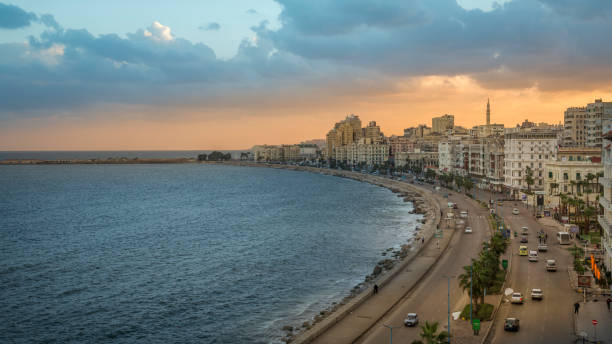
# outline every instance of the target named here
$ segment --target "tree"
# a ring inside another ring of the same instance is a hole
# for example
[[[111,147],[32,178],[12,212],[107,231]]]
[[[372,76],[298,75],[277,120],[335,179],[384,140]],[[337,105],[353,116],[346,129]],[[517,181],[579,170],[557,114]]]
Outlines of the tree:
[[[531,184],[532,186],[535,182],[535,181],[533,177],[533,171],[528,165],[525,170],[525,183],[527,184],[528,190],[528,194],[531,194]]]
[[[206,161],[207,159],[207,154],[199,154],[198,157],[198,161]]]
[[[421,330],[420,336],[422,340],[416,340],[411,343],[414,344],[440,344],[447,343],[450,335],[447,331],[442,331],[438,333],[438,328],[439,324],[436,322],[430,323],[426,321],[424,325],[420,326]]]
[[[217,161],[230,160],[231,158],[231,154],[223,154],[222,152],[216,151],[214,151],[208,155],[208,160],[211,161]]]
[[[436,175],[436,172],[432,169],[427,169],[425,175],[427,179],[431,179],[431,180],[435,179]]]
[[[469,193],[472,189],[474,187],[474,183],[470,180],[466,178],[464,178],[463,183],[465,190]]]

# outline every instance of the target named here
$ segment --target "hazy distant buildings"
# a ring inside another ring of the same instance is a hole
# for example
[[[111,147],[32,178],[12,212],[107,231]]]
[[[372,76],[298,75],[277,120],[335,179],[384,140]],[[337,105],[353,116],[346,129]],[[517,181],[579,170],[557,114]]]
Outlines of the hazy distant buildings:
[[[432,118],[432,132],[436,133],[445,134],[448,130],[452,130],[454,127],[454,116],[452,115],[445,114],[445,115],[438,117],[436,117]]]

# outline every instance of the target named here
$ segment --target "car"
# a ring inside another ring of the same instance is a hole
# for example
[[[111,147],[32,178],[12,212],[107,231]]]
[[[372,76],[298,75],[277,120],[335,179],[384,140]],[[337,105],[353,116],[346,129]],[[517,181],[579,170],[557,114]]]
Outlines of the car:
[[[504,326],[504,330],[507,331],[512,331],[516,332],[519,331],[519,319],[517,318],[506,318],[505,321]]]
[[[458,209],[458,207],[456,203],[453,203],[453,209]]]
[[[519,255],[522,256],[526,256],[528,255],[528,251],[527,246],[521,245],[519,248]]]
[[[521,229],[523,234],[527,234],[528,232],[528,227],[525,226],[521,227]]]
[[[541,289],[533,288],[531,292],[531,298],[535,300],[542,300],[543,298],[543,292]]]
[[[448,208],[453,208],[454,203],[452,202],[448,202],[447,204]]]
[[[502,204],[502,201],[498,201],[497,204],[498,206],[502,206],[503,202]]]
[[[524,300],[522,293],[518,292],[514,292],[511,296],[511,303],[516,304],[523,304]]]
[[[522,243],[528,243],[528,239],[527,236],[523,235],[522,234],[520,241]]]
[[[538,245],[538,251],[542,252],[546,252],[548,250],[548,246],[545,244],[542,244]]]
[[[512,213],[512,214],[517,215],[519,214],[519,212],[518,208],[513,208]]]
[[[468,212],[466,211],[461,211],[460,213],[460,217],[465,218],[469,217],[468,216]]]
[[[412,327],[418,325],[419,320],[418,319],[418,315],[415,313],[408,313],[405,319],[404,320],[404,325],[407,327]]]
[[[472,231],[472,228],[470,227],[466,227],[464,232],[466,233],[470,233],[471,235]]]
[[[528,261],[529,260],[531,262],[537,262],[538,260],[538,255],[537,251],[531,250],[530,250],[528,255],[529,255]]]
[[[556,261],[554,259],[550,259],[546,261],[546,270],[549,271],[553,272],[557,270]]]

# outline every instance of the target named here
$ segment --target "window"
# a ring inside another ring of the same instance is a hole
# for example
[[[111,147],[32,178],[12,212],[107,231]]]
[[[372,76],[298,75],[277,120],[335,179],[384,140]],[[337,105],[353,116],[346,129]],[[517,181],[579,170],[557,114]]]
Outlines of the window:
[[[538,180],[538,185],[542,186],[540,185],[542,185],[542,180]]]
[[[552,179],[553,177],[553,172],[551,171],[548,172],[549,179]]]
[[[576,180],[581,180],[581,174],[580,173],[576,173]]]
[[[568,173],[564,172],[563,174],[563,178],[564,180],[568,180]]]

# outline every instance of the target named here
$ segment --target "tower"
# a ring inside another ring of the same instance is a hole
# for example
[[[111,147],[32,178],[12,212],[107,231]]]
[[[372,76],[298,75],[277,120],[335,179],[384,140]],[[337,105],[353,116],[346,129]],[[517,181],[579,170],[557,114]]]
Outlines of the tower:
[[[489,97],[487,100],[486,118],[486,125],[489,126],[490,124],[490,106]]]

